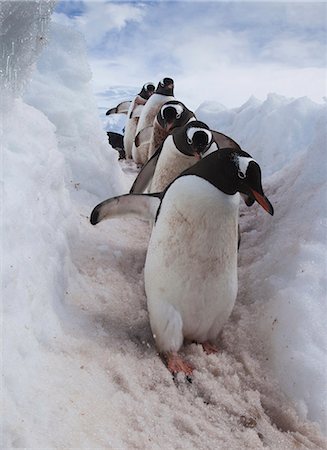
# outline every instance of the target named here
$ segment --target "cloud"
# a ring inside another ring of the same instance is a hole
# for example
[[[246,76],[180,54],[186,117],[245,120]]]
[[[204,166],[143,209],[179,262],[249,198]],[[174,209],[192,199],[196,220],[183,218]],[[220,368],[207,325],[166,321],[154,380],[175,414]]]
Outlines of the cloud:
[[[87,42],[90,49],[95,49],[97,46],[102,45],[109,33],[113,31],[118,32],[127,25],[129,21],[140,22],[144,15],[142,5],[126,3],[119,3],[104,1],[98,1],[96,2],[90,1],[88,2],[80,2],[80,9],[75,9],[76,14],[73,13],[73,6],[69,9],[69,13],[61,12],[62,8],[59,9],[60,12],[54,14],[54,20],[66,25],[68,24],[84,34]],[[69,2],[73,4],[76,2]]]
[[[193,108],[203,100],[213,99],[230,106],[236,106],[253,94],[261,98],[269,92],[276,92],[288,96],[308,96],[318,101],[325,93],[325,39],[326,25],[324,21],[327,5],[318,3],[307,3],[195,2],[173,2],[159,1],[139,3],[83,2],[83,11],[69,20],[81,31],[85,33],[89,47],[90,61],[94,75],[94,89],[99,92],[116,85],[140,86],[147,81],[157,81],[166,75],[175,79],[175,94]]]

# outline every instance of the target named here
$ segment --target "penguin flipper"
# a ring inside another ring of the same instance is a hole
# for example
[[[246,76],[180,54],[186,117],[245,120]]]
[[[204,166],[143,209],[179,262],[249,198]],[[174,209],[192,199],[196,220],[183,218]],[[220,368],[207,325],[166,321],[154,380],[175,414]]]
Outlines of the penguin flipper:
[[[239,150],[241,150],[241,148],[233,139],[226,135],[222,133],[215,131],[211,130],[214,139],[220,149],[223,148],[233,148]]]
[[[106,115],[118,114],[119,113],[123,114],[127,114],[132,101],[125,101],[123,102],[122,102],[115,107],[110,109],[106,112]]]
[[[142,144],[149,143],[152,135],[153,130],[153,126],[151,125],[147,127],[146,127],[140,131],[138,133],[135,137],[134,142],[135,142],[135,146],[138,147]]]
[[[130,190],[130,194],[139,194],[143,193],[151,181],[153,177],[156,168],[157,162],[161,152],[162,144],[153,155],[142,168],[134,182]]]
[[[122,216],[130,216],[139,218],[145,220],[149,220],[154,222],[161,200],[161,193],[156,194],[126,194],[121,196],[117,196],[106,200],[97,205],[93,210],[91,214],[90,221],[93,226],[100,222],[100,221]]]

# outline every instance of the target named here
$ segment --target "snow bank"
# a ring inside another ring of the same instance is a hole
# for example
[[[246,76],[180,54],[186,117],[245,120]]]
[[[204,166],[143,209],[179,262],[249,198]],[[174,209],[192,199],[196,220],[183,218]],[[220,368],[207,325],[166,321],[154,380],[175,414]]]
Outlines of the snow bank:
[[[1,30],[1,142],[2,160],[1,181],[3,188],[2,240],[3,262],[2,274],[3,324],[2,360],[3,366],[3,400],[2,447],[47,446],[51,440],[49,431],[67,396],[67,391],[59,392],[63,381],[63,372],[69,365],[67,354],[72,345],[67,340],[65,329],[68,321],[71,328],[77,320],[71,315],[66,299],[72,276],[82,289],[83,283],[71,259],[71,247],[78,238],[80,214],[77,204],[82,202],[90,206],[108,196],[124,192],[124,180],[116,159],[116,152],[109,148],[97,116],[95,104],[88,85],[91,75],[87,65],[82,37],[71,31],[54,27],[50,36],[51,42],[40,58],[40,52],[48,41],[49,21],[54,1],[34,2],[1,2],[0,9]],[[27,104],[21,97],[28,87]]]
[[[221,131],[231,136],[247,151],[256,157],[260,162],[264,175],[267,176],[282,168],[294,158],[295,154],[306,150],[313,140],[316,132],[316,125],[325,110],[325,105],[317,104],[306,97],[295,99],[291,99],[275,94],[269,94],[266,100],[262,102],[252,96],[246,103],[239,108],[229,109],[223,109],[218,102],[215,108],[214,102],[204,103],[196,110],[196,116],[214,129]]]
[[[283,390],[294,401],[301,416],[320,422],[321,426],[327,431],[327,334],[324,321],[327,316],[326,297],[326,256],[327,252],[326,231],[326,177],[327,169],[326,146],[326,119],[327,105],[318,105],[307,98],[291,99],[272,94],[263,103],[253,97],[241,107],[233,110],[224,110],[218,105],[216,111],[213,104],[202,104],[196,115],[216,129],[232,136],[250,153],[255,157],[263,168],[263,179],[267,194],[276,209],[273,218],[263,216],[259,210],[254,216],[245,208],[241,223],[243,232],[240,263],[240,298],[242,302],[255,303],[257,310],[253,323],[249,324],[249,329],[254,328],[256,338],[261,340],[264,347],[263,362],[271,368],[277,377]]]
[[[90,85],[92,75],[88,64],[84,39],[79,33],[67,27],[52,22],[49,37],[49,44],[38,61],[37,70],[33,75],[33,80],[29,87],[25,97],[27,102],[43,112],[56,127],[56,131],[58,142],[66,163],[66,181],[72,188],[94,196],[89,202],[90,208],[95,199],[103,199],[115,194],[125,192],[126,188],[120,167],[117,160],[117,152],[109,147],[106,134],[101,128],[95,101]]]

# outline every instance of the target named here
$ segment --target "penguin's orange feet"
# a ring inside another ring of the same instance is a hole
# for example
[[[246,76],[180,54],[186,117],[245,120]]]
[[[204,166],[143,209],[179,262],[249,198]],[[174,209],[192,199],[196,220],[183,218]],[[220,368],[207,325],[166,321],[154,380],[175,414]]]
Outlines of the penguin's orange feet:
[[[188,377],[192,375],[194,368],[191,364],[182,359],[182,357],[175,352],[169,352],[165,354],[168,369],[173,375],[177,375],[179,373],[184,373],[186,377]]]
[[[209,354],[213,354],[218,353],[219,349],[215,346],[209,342],[207,341],[201,344],[205,353],[209,355]]]

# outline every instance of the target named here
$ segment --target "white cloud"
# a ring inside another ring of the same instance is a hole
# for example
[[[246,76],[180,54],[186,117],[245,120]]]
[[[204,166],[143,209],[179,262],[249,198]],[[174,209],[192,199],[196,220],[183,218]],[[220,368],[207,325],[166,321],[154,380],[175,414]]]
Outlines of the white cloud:
[[[90,50],[90,60],[94,76],[95,91],[99,92],[116,85],[139,86],[150,80],[156,82],[164,76],[175,78],[175,95],[186,102],[191,108],[196,108],[201,101],[213,99],[230,106],[238,105],[252,94],[264,99],[269,92],[276,92],[289,97],[309,96],[318,102],[326,94],[325,77],[325,45],[324,34],[326,26],[323,20],[327,5],[315,4],[230,2],[226,3],[176,2],[131,3],[85,3],[86,7],[82,16],[73,20],[86,35]]]
[[[142,5],[125,3],[118,3],[102,1],[93,2],[87,1],[89,2],[84,2],[85,10],[83,14],[68,18],[64,13],[55,13],[54,16],[55,21],[62,23],[66,25],[69,24],[85,35],[86,40],[90,48],[94,48],[102,43],[108,33],[113,30],[119,31],[131,21],[138,22],[142,20],[144,14]]]

